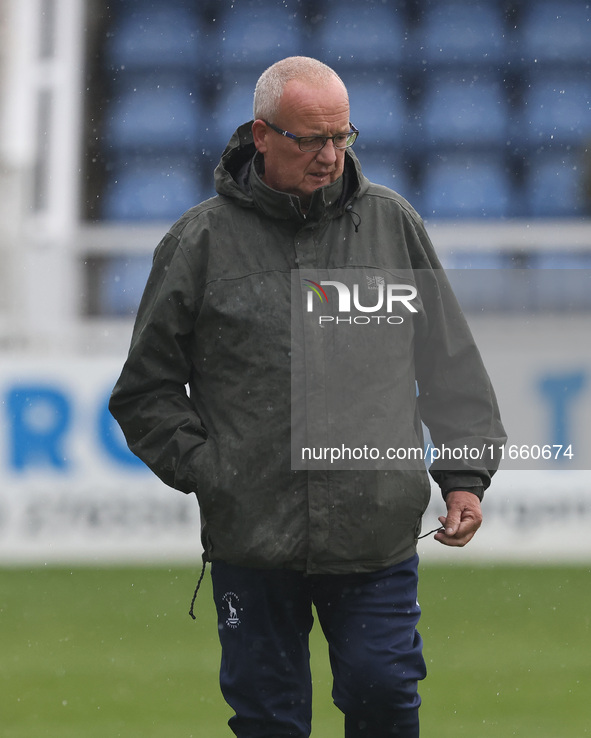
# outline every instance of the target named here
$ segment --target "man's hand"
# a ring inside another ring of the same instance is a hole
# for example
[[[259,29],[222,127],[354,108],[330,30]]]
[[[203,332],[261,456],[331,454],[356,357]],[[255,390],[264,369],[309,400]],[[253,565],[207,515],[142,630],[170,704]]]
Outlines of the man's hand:
[[[437,533],[434,538],[444,545],[463,547],[471,540],[482,523],[482,512],[479,498],[472,492],[458,490],[448,493],[446,497],[447,515],[438,518],[445,530]]]

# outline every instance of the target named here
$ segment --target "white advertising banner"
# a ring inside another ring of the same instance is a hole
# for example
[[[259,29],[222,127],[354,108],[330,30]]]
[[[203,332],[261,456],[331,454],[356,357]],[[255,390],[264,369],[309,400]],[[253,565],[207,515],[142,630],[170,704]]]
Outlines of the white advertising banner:
[[[448,549],[427,538],[420,542],[419,551],[423,558],[460,561],[469,559],[542,562],[565,561],[591,561],[591,426],[591,343],[589,339],[590,320],[587,314],[531,316],[526,313],[519,317],[514,314],[476,318],[469,316],[469,322],[495,389],[508,439],[501,465],[483,502],[484,525],[467,547],[460,552]],[[423,526],[425,533],[438,524],[437,517],[444,513],[444,504],[435,490]]]
[[[108,399],[121,367],[121,361],[92,359],[38,360],[4,358],[0,368],[1,426],[0,557],[0,562],[23,561],[155,561],[168,558],[198,560],[202,551],[199,534],[199,517],[196,499],[166,487],[127,449],[122,433],[108,411]]]
[[[4,357],[0,368],[0,564],[60,562],[155,562],[166,560],[198,562],[201,553],[198,507],[195,499],[162,485],[127,449],[122,434],[107,410],[108,397],[121,367],[120,359],[40,359]],[[495,387],[509,439],[505,459],[484,500],[485,523],[474,540],[461,552],[447,549],[428,537],[420,541],[419,551],[424,560],[591,560],[591,474],[588,456],[591,449],[591,348],[586,317],[527,319],[520,324],[498,317],[470,322]],[[445,511],[437,489],[424,520],[423,533],[438,526],[437,517]]]

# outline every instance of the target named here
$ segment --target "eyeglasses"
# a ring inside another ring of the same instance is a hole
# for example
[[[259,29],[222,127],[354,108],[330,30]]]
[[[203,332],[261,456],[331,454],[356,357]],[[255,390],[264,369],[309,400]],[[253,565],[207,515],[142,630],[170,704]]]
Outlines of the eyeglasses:
[[[340,149],[345,149],[351,147],[355,142],[359,134],[359,132],[352,123],[349,123],[351,130],[345,133],[340,133],[333,136],[313,136],[299,137],[282,129],[263,119],[263,122],[274,131],[283,136],[291,139],[297,142],[299,149],[303,152],[310,152],[319,151],[324,148],[328,140],[332,141],[335,148]]]

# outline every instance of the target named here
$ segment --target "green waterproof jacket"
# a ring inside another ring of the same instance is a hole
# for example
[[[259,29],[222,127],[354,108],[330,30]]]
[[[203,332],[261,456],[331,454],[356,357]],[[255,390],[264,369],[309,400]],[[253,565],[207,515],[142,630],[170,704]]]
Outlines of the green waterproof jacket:
[[[412,555],[431,491],[425,461],[410,460],[410,449],[425,448],[421,428],[428,427],[432,446],[464,449],[464,457],[437,461],[429,469],[444,494],[454,489],[468,489],[480,496],[489,483],[505,438],[490,380],[418,214],[404,199],[390,189],[368,182],[355,156],[348,149],[343,178],[315,192],[305,215],[296,196],[272,190],[262,181],[249,123],[235,132],[215,172],[217,196],[187,211],[172,227],[155,250],[153,266],[138,312],[128,357],[111,398],[110,409],[122,428],[130,448],[168,485],[199,498],[205,559],[255,567],[293,568],[315,573],[363,572],[386,568]],[[394,460],[383,461],[386,448],[393,448]]]

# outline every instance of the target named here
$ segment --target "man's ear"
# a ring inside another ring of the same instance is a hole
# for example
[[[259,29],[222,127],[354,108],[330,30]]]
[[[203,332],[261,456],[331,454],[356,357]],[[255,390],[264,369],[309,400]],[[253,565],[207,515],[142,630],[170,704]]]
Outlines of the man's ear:
[[[264,154],[267,150],[267,142],[268,128],[264,122],[260,119],[258,119],[253,122],[252,127],[253,138],[255,146],[260,153]]]

